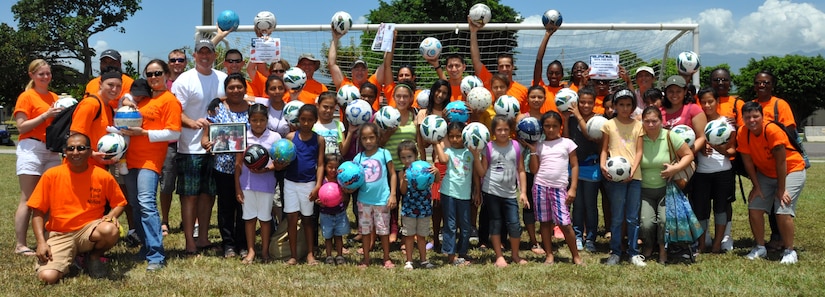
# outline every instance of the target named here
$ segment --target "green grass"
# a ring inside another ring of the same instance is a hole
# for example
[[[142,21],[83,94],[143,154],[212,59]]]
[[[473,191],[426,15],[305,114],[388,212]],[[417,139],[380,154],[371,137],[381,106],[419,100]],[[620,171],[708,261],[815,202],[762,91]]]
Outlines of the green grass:
[[[520,252],[531,264],[498,269],[489,264],[493,257],[492,252],[470,251],[472,256],[488,264],[474,264],[468,267],[443,266],[433,270],[406,271],[401,268],[404,257],[400,251],[392,251],[392,258],[399,267],[389,271],[376,265],[364,270],[354,267],[360,258],[354,254],[347,256],[347,266],[286,266],[280,263],[243,265],[236,259],[228,260],[212,255],[195,258],[177,258],[183,249],[182,235],[175,227],[180,223],[177,198],[171,211],[173,232],[164,242],[171,256],[167,268],[157,273],[145,273],[146,264],[132,257],[138,250],[119,244],[108,254],[115,274],[108,280],[94,280],[83,274],[69,277],[58,286],[43,286],[34,277],[34,258],[13,255],[13,215],[19,196],[19,189],[14,172],[15,155],[0,155],[0,166],[8,169],[0,174],[0,185],[5,190],[0,195],[0,217],[6,218],[0,228],[0,260],[2,295],[29,296],[55,295],[68,296],[112,295],[135,296],[297,295],[304,296],[333,292],[339,295],[392,296],[413,295],[497,295],[540,296],[557,295],[576,296],[733,295],[748,296],[821,295],[825,288],[822,278],[825,273],[825,222],[818,219],[825,217],[821,192],[825,192],[825,163],[815,163],[808,173],[808,182],[799,203],[796,230],[800,262],[793,266],[779,265],[777,253],[770,253],[768,261],[750,261],[744,258],[752,243],[745,207],[740,200],[734,204],[734,233],[736,248],[733,252],[722,255],[700,255],[696,263],[691,265],[677,264],[663,266],[650,261],[648,267],[638,268],[624,262],[618,266],[610,267],[600,264],[607,256],[607,241],[599,237],[599,254],[582,253],[587,266],[580,267],[569,264],[569,252],[555,239],[557,264],[553,266],[541,265],[543,258],[528,251]],[[429,258],[439,265],[446,261],[443,256],[430,252]],[[219,243],[219,235],[213,224],[210,234],[211,241]],[[380,258],[380,252],[372,252],[373,259]],[[35,245],[30,234],[29,245]]]

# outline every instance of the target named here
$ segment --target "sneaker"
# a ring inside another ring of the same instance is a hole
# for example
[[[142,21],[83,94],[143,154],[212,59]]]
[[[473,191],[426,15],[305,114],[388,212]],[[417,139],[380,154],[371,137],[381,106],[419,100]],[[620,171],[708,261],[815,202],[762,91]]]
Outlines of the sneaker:
[[[732,237],[728,235],[727,235],[725,236],[724,236],[722,241],[721,243],[721,247],[723,251],[732,251],[733,249],[734,241]]]
[[[582,251],[584,248],[583,243],[581,239],[576,239],[576,246],[578,251]]]
[[[636,255],[631,257],[630,262],[634,265],[641,267],[647,266],[646,265],[644,256],[640,255]]]
[[[619,264],[620,260],[620,258],[618,255],[612,254],[611,254],[607,259],[605,263],[607,265],[615,265]]]
[[[227,258],[232,258],[237,257],[237,255],[234,249],[232,248],[227,248],[224,253],[224,257]]]
[[[127,232],[127,235],[125,239],[124,239],[128,247],[137,247],[137,246],[141,245],[141,241],[138,235],[133,228]]]
[[[194,225],[193,238],[197,239],[199,236],[199,225],[197,224]]]
[[[765,258],[767,254],[767,249],[763,246],[757,246],[752,249],[746,256],[747,259],[754,260],[758,258]]]
[[[147,266],[146,271],[149,272],[155,272],[160,270],[164,268],[165,266],[164,264],[160,263],[149,263]]]
[[[420,263],[420,267],[426,269],[430,269],[435,268],[435,265],[434,265],[428,261],[425,261]]]
[[[412,262],[405,262],[404,269],[407,270],[412,270],[414,269],[413,264]]]
[[[782,264],[793,264],[797,263],[798,259],[797,252],[796,254],[795,250],[785,249],[782,254],[782,258],[780,262]]]
[[[469,240],[471,244],[478,244],[479,240],[479,238],[478,231],[476,227],[471,227]],[[443,238],[439,237],[440,240]]]
[[[590,240],[587,240],[585,243],[585,250],[588,252],[595,253],[597,250],[594,242]]]

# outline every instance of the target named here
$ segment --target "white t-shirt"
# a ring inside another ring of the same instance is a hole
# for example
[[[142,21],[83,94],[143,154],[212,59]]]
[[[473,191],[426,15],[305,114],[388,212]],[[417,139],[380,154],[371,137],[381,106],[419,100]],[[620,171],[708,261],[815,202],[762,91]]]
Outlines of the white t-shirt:
[[[333,119],[330,123],[324,124],[316,122],[313,127],[313,131],[319,135],[324,138],[326,146],[325,149],[325,154],[330,153],[340,153],[340,143],[342,143],[344,139],[344,133],[345,129],[342,123],[336,119]]]
[[[171,92],[175,95],[182,105],[183,113],[192,120],[197,120],[202,118],[206,118],[208,105],[214,98],[225,97],[223,83],[228,74],[212,69],[211,75],[202,75],[195,69],[190,69],[179,76],[172,85]],[[178,144],[178,153],[191,154],[204,154],[207,152],[201,146],[200,142],[202,135],[203,129],[193,129],[182,126],[181,135]]]

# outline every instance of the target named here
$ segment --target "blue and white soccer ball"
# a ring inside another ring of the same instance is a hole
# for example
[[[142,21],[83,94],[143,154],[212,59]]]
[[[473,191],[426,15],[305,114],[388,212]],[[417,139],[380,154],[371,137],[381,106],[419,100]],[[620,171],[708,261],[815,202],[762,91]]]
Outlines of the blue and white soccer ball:
[[[555,103],[559,111],[562,112],[568,111],[571,106],[572,106],[573,102],[577,102],[578,98],[578,94],[570,88],[563,88],[559,90],[555,96]]]
[[[369,122],[372,116],[372,107],[366,100],[358,99],[348,104],[345,110],[346,117],[350,124],[358,126],[363,124]]]
[[[474,87],[467,95],[467,103],[472,110],[478,111],[482,111],[487,109],[492,103],[492,95],[489,90],[483,87]]]
[[[607,159],[606,164],[607,170],[611,177],[611,181],[618,182],[626,180],[630,175],[631,165],[627,159],[623,157],[619,156],[615,156]]]
[[[714,145],[722,145],[728,142],[734,128],[724,119],[719,119],[717,120],[709,121],[706,126],[704,130],[705,135],[709,144]]]
[[[466,105],[463,101],[455,101],[448,103],[445,107],[444,112],[446,119],[450,122],[467,122],[470,116],[468,107]]]
[[[284,73],[283,80],[285,85],[288,89],[293,90],[301,90],[305,86],[307,79],[306,73],[301,69],[297,67],[291,67]]]
[[[296,159],[297,153],[293,142],[287,139],[283,138],[275,142],[270,149],[269,154],[273,161],[286,164],[290,163]]]
[[[442,46],[441,42],[437,38],[431,37],[427,37],[421,42],[419,46],[419,50],[422,55],[425,59],[431,59],[438,58],[442,50]]]
[[[350,103],[355,100],[360,99],[360,90],[354,85],[347,84],[340,87],[337,92],[336,97],[337,102],[341,107],[345,107]]]
[[[681,136],[685,141],[688,145],[688,146],[692,148],[694,143],[696,139],[696,135],[693,129],[690,127],[686,125],[677,125],[671,129],[671,131]]]
[[[474,88],[479,87],[483,87],[483,83],[477,76],[471,75],[472,76],[467,76],[463,78],[460,84],[460,88],[463,95],[467,96],[470,91]]]
[[[542,132],[542,126],[536,118],[528,116],[519,121],[516,126],[518,136],[522,139],[529,142],[535,142],[541,140]]]
[[[427,115],[419,126],[419,131],[422,137],[423,138],[428,141],[433,142],[439,141],[445,137],[447,132],[447,128],[448,124],[443,118],[437,115]]]
[[[386,130],[395,128],[399,126],[401,118],[401,113],[395,108],[391,106],[383,106],[376,112],[374,122],[382,129]]]
[[[220,29],[224,31],[235,30],[239,27],[239,17],[234,11],[230,10],[223,10],[219,15],[217,20],[217,24]]]
[[[298,124],[298,120],[299,112],[300,108],[304,105],[304,103],[296,100],[297,101],[291,101],[286,104],[283,109],[283,117],[289,124],[296,125]]]
[[[512,96],[508,95],[501,95],[496,101],[494,105],[494,109],[497,115],[502,115],[506,116],[508,120],[513,119],[519,114],[520,106],[519,100]]]
[[[552,9],[546,11],[542,16],[542,22],[545,28],[548,30],[561,26],[563,19],[561,13],[556,10]]]
[[[695,53],[691,51],[687,51],[679,54],[677,58],[677,69],[679,74],[686,75],[691,75],[698,71],[700,67],[699,56]]]
[[[108,133],[100,138],[97,143],[97,151],[105,154],[104,159],[121,158],[126,151],[127,147],[126,141],[122,135],[115,133]]]
[[[486,126],[478,122],[474,122],[467,125],[462,131],[462,137],[465,147],[476,150],[482,148],[486,146],[490,139],[490,133]]]
[[[416,101],[420,109],[425,109],[427,108],[429,104],[430,91],[429,89],[425,89],[420,91],[416,97]]]

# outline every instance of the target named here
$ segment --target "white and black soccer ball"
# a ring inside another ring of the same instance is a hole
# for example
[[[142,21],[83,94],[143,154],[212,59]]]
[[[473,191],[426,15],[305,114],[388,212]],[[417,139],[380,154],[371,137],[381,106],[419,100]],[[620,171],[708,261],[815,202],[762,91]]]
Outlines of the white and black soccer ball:
[[[722,119],[714,120],[708,122],[704,130],[705,135],[709,144],[714,145],[721,145],[726,144],[729,140],[734,129],[724,118]]]
[[[687,51],[679,54],[677,58],[677,69],[679,74],[686,75],[691,75],[698,71],[700,67],[699,56],[695,53],[691,51]]]
[[[677,125],[671,129],[671,131],[681,136],[685,141],[688,145],[688,146],[692,148],[694,143],[696,139],[696,135],[693,129],[690,127],[686,125]]]
[[[626,158],[619,156],[615,156],[607,159],[606,164],[607,170],[611,177],[611,181],[617,182],[624,181],[630,176],[631,166],[630,162]]]
[[[260,31],[264,32],[266,34],[270,33],[275,30],[277,24],[277,20],[275,16],[272,12],[268,11],[261,11],[255,16],[254,20],[254,24],[256,28]]]

